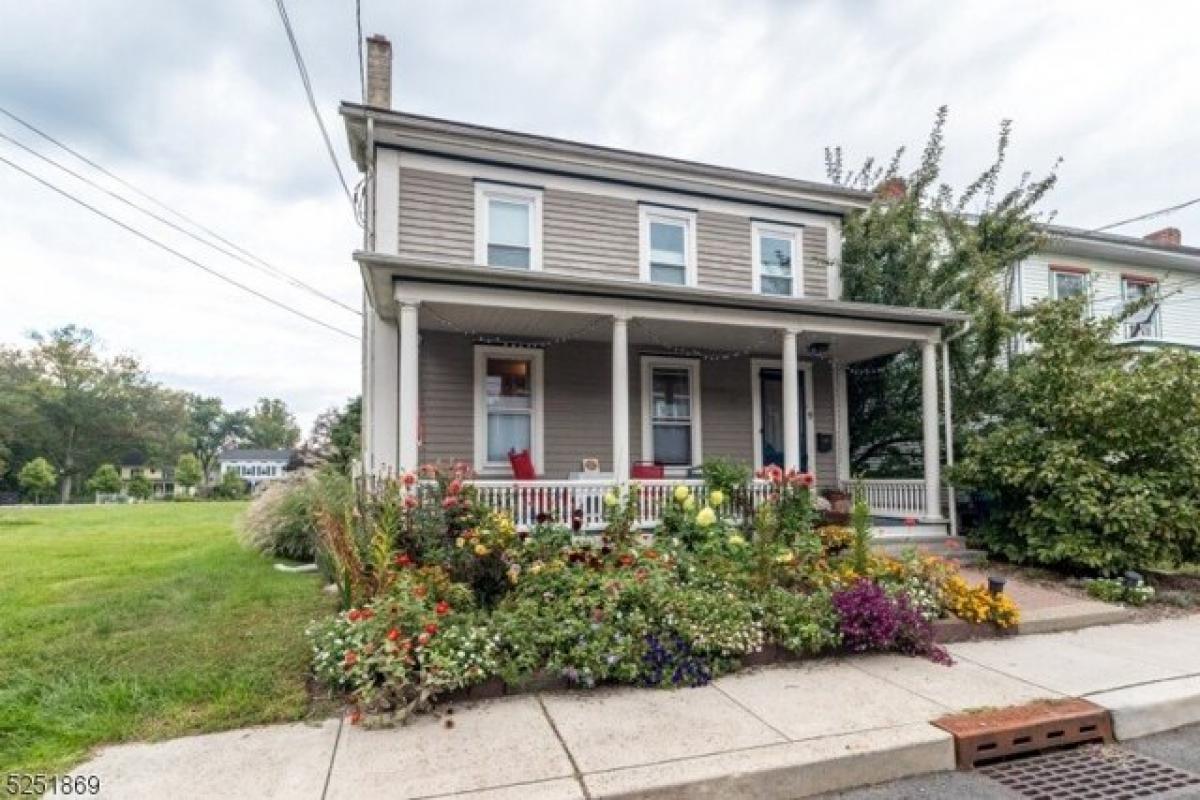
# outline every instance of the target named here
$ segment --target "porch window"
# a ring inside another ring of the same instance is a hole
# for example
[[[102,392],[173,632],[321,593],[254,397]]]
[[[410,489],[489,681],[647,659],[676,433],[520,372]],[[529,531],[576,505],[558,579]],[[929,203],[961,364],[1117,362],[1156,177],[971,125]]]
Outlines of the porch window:
[[[1087,293],[1087,272],[1081,270],[1051,267],[1050,271],[1051,279],[1051,298],[1058,300],[1079,296]]]
[[[798,270],[800,246],[799,232],[795,227],[770,225],[755,222],[753,226],[753,250],[755,291],[766,295],[799,296],[803,295],[801,275]]]
[[[529,270],[540,270],[541,266],[541,210],[542,194],[541,189],[477,182],[475,199],[476,215],[476,263],[496,267]]]
[[[696,285],[695,212],[657,207],[641,206],[641,280],[654,283],[678,285]]]
[[[700,443],[699,362],[693,359],[649,358],[642,361],[643,459],[670,466],[685,467],[700,463]]]
[[[528,450],[536,467],[541,467],[542,393],[542,351],[530,348],[477,347],[475,369],[476,381],[475,459],[477,470],[502,469],[509,467],[508,452]]]
[[[1125,339],[1157,338],[1161,337],[1161,311],[1159,302],[1150,302],[1126,318],[1123,324]],[[1156,279],[1129,275],[1122,275],[1122,298],[1127,307],[1149,298],[1153,300],[1157,298],[1159,285]]]

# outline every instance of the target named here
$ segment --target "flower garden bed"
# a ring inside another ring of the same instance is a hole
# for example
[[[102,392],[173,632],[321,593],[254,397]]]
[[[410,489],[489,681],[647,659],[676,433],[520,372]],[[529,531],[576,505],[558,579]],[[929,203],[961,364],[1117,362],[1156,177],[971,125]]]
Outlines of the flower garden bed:
[[[767,471],[775,491],[754,515],[733,513],[745,499],[745,480],[726,464],[711,471],[704,503],[680,486],[648,544],[637,529],[637,486],[607,495],[604,535],[581,541],[568,528],[549,522],[519,534],[509,517],[477,503],[465,468],[424,468],[424,482],[411,473],[359,492],[350,506],[319,511],[320,557],[340,589],[345,610],[310,627],[316,675],[347,695],[361,716],[378,723],[400,721],[444,698],[471,699],[549,688],[628,684],[649,687],[695,687],[736,669],[815,656],[867,652],[898,652],[951,663],[940,642],[1015,625],[1018,612],[1008,599],[968,585],[949,562],[912,553],[896,559],[874,553],[870,546],[870,514],[860,497],[850,526],[817,526],[811,474]]]

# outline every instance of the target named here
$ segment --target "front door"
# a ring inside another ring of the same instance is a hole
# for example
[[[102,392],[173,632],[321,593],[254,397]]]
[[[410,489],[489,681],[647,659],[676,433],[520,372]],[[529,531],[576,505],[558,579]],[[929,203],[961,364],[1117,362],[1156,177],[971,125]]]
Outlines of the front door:
[[[762,466],[773,465],[784,466],[784,427],[782,381],[782,370],[775,368],[762,368],[759,373],[761,406],[760,411],[761,427],[759,433],[761,438]],[[809,471],[806,428],[807,416],[804,375],[801,371],[799,383],[800,390],[798,394],[799,411],[800,467],[802,471]]]

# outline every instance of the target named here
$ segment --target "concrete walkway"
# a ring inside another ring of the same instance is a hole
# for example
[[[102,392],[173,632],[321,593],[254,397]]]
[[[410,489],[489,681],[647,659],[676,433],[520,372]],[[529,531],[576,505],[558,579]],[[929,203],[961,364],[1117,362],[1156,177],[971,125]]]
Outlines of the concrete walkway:
[[[952,738],[927,722],[953,711],[1018,704],[1037,699],[1080,695],[1113,710],[1118,738],[1132,738],[1200,721],[1200,615],[1145,625],[1117,625],[1078,631],[951,645],[957,665],[948,668],[896,655],[824,660],[731,675],[705,688],[665,691],[627,689],[520,696],[460,707],[396,730],[368,731],[333,719],[316,725],[293,724],[107,748],[71,773],[100,775],[103,798],[295,798],[305,800],[360,798],[454,798],[462,800],[538,800],[554,798],[791,798],[954,768]]]

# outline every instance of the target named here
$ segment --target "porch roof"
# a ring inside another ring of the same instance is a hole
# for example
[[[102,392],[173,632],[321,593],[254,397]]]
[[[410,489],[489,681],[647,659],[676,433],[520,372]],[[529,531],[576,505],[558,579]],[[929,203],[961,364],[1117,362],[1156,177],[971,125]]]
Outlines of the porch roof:
[[[596,280],[552,273],[497,269],[427,261],[357,250],[354,255],[362,271],[371,304],[382,317],[392,320],[396,315],[397,284],[446,288],[518,291],[553,297],[612,302],[651,303],[763,314],[778,319],[794,318],[795,325],[816,318],[867,323],[882,323],[911,327],[915,338],[926,338],[938,329],[965,323],[970,317],[960,312],[844,301],[821,298],[789,298],[614,279]]]

